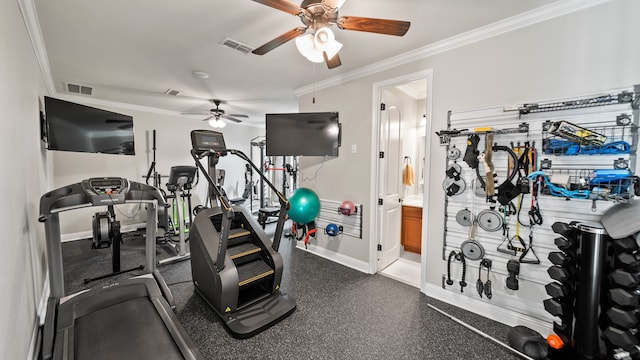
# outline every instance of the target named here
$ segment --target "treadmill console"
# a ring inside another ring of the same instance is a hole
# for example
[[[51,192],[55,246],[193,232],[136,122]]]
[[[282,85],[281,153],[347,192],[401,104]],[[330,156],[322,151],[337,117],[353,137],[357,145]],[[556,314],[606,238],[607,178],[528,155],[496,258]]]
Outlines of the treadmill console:
[[[207,152],[205,151],[221,152],[227,150],[226,147],[223,135],[222,133],[210,130],[194,130],[191,132],[192,148],[197,152]]]
[[[105,178],[92,178],[82,181],[82,187],[84,191],[88,196],[93,205],[103,205],[120,204],[125,202],[127,193],[129,190],[129,182],[126,178],[110,177]]]

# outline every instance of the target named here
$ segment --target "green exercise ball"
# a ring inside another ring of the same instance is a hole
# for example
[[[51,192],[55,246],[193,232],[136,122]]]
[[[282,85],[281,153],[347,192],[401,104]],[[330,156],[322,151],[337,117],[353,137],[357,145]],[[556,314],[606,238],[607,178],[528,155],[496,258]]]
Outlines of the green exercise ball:
[[[320,210],[320,200],[316,193],[310,189],[306,188],[297,188],[289,198],[290,207],[287,214],[294,222],[301,224],[305,224],[314,220],[317,216]]]

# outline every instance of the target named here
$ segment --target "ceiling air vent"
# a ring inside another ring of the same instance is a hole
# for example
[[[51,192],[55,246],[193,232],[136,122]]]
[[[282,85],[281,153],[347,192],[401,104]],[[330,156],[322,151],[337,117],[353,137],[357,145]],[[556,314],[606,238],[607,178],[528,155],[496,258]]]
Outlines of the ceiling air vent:
[[[177,90],[172,89],[168,89],[163,93],[167,95],[175,96],[179,95],[181,92]]]
[[[244,44],[229,38],[225,38],[221,44],[223,46],[243,53],[246,54],[252,51],[253,49],[251,46]]]
[[[67,92],[70,93],[83,95],[92,96],[93,90],[93,88],[88,86],[81,85],[70,83],[65,83]]]

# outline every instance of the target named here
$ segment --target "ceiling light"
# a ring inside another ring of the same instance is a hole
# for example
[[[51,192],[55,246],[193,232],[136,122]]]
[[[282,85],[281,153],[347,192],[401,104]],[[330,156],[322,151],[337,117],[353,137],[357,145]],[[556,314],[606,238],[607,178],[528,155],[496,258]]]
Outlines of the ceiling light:
[[[216,128],[223,128],[227,125],[226,124],[222,119],[211,118],[208,122],[211,127]]]
[[[192,75],[194,78],[201,79],[205,79],[209,78],[209,74],[203,71],[198,70],[194,70],[193,72],[192,70]]]
[[[328,27],[323,27],[315,31],[314,35],[309,34],[296,37],[296,45],[300,53],[310,61],[318,63],[324,62],[323,52],[327,52],[327,58],[332,59],[339,52],[343,45],[337,41],[336,41],[333,33]]]
[[[305,35],[296,37],[295,41],[299,52],[311,62],[320,63],[324,61],[321,51],[317,50],[314,45],[314,36],[310,34]]]

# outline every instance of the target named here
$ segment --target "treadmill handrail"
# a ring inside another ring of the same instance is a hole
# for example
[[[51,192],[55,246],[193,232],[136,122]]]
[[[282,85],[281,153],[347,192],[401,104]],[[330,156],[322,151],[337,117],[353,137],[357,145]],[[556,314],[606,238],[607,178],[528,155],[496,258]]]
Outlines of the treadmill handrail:
[[[39,221],[42,222],[46,221],[46,217],[54,213],[90,206],[96,206],[92,200],[92,196],[85,191],[84,184],[85,181],[61,187],[46,193],[40,198],[40,212]],[[138,203],[145,202],[149,203],[156,199],[159,206],[165,206],[165,200],[160,191],[156,188],[146,184],[130,181],[128,181],[128,189],[124,195],[124,199],[114,197],[109,199],[110,201],[100,204],[105,206],[109,205],[127,203]]]

